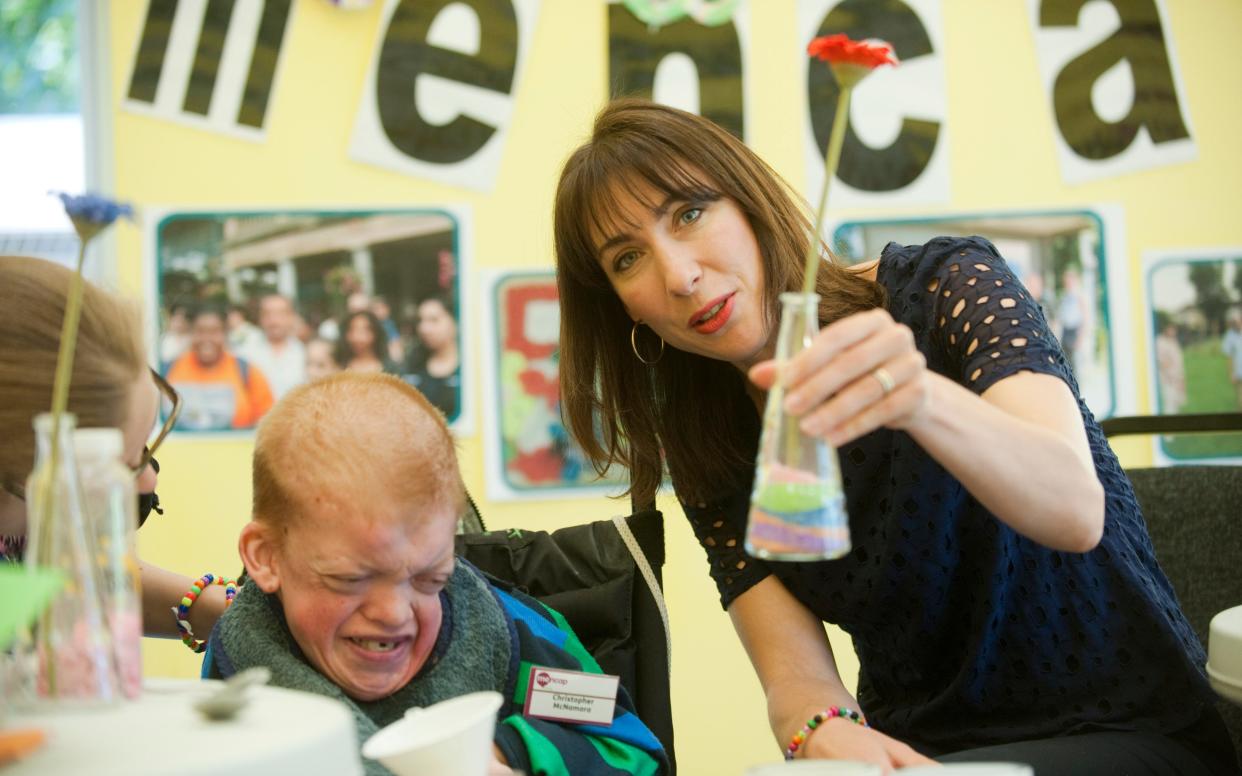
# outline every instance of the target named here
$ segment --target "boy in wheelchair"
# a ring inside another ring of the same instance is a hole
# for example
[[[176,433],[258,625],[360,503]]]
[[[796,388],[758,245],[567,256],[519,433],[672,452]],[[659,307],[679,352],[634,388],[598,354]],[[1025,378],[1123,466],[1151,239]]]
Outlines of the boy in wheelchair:
[[[360,742],[403,715],[406,709],[481,690],[497,690],[504,698],[494,738],[495,771],[595,773],[662,773],[669,765],[660,743],[634,713],[630,698],[620,686],[610,724],[569,724],[522,714],[531,665],[595,673],[601,670],[561,618],[539,602],[485,575],[454,556],[454,532],[466,503],[452,439],[441,415],[416,390],[389,376],[343,373],[295,389],[266,416],[257,434],[253,465],[253,516],[240,534],[239,550],[249,578],[210,636],[203,675],[225,678],[252,666],[268,666],[274,684],[337,698],[352,710]],[[368,773],[386,773],[378,763],[367,762]]]

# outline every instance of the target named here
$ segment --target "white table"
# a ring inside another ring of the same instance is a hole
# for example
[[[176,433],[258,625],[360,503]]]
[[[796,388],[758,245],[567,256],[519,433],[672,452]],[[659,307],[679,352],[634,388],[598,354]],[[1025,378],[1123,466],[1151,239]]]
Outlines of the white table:
[[[2,769],[3,776],[78,774],[155,774],[241,776],[245,774],[334,774],[357,776],[363,772],[353,719],[345,705],[324,697],[266,686],[248,688],[249,702],[232,721],[210,722],[191,706],[193,701],[211,692],[219,682],[163,679],[146,681],[142,698],[98,709],[13,711],[3,724],[6,729],[39,728],[47,737],[42,747],[25,758]]]

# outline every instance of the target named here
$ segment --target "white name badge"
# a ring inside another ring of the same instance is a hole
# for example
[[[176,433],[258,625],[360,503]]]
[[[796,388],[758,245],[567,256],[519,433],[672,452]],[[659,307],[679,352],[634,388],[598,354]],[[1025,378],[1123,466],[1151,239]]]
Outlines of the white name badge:
[[[524,709],[524,715],[557,722],[588,723],[606,726],[611,725],[619,684],[619,676],[588,673],[537,666],[531,666]]]

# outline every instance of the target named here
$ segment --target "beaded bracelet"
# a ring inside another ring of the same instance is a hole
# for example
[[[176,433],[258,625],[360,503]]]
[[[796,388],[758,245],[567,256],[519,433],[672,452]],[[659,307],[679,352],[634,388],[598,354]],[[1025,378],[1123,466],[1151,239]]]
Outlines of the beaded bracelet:
[[[832,706],[815,714],[799,732],[794,735],[784,754],[785,761],[789,761],[794,759],[797,752],[812,732],[829,719],[836,717],[849,720],[865,727],[870,727],[860,713],[845,707]]]
[[[205,589],[213,584],[223,585],[225,589],[225,610],[229,607],[237,594],[238,588],[236,580],[227,579],[222,576],[218,578],[210,573],[206,573],[198,580],[191,584],[190,588],[181,599],[180,604],[172,609],[177,628],[183,643],[195,653],[202,653],[206,647],[206,641],[195,639],[188,617],[190,608]]]

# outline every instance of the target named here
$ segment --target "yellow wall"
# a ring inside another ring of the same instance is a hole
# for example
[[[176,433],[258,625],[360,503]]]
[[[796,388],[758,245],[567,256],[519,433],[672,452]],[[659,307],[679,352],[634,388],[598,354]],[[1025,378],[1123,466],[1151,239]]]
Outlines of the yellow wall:
[[[350,161],[346,149],[380,20],[381,0],[365,12],[340,12],[321,0],[300,0],[286,40],[286,59],[269,109],[267,142],[255,144],[116,110],[116,194],[139,205],[186,207],[410,205],[461,201],[474,207],[474,269],[551,267],[550,206],[558,167],[569,150],[584,138],[592,115],[605,99],[606,63],[605,7],[602,2],[543,0],[527,68],[517,88],[513,121],[494,192],[483,194],[407,177]],[[1071,188],[1061,184],[1025,1],[943,3],[954,208],[1056,207],[1115,201],[1124,205],[1133,293],[1140,292],[1137,264],[1141,249],[1242,244],[1236,187],[1242,171],[1236,128],[1241,122],[1242,67],[1223,66],[1242,26],[1242,6],[1227,0],[1165,1],[1184,84],[1183,105],[1189,113],[1198,149],[1198,161]],[[762,694],[724,614],[720,611],[699,550],[680,512],[672,502],[661,504],[668,516],[666,586],[673,631],[673,697],[680,763],[686,773],[739,773],[750,763],[777,758],[767,727]],[[163,453],[160,493],[168,514],[153,519],[140,534],[144,558],[189,574],[236,569],[235,538],[249,511],[249,440],[184,441],[173,438]],[[795,0],[751,0],[752,90],[751,144],[794,184],[801,183],[802,116],[794,44]],[[480,504],[489,525],[548,529],[627,512],[628,504],[600,499],[547,503],[488,503]],[[112,103],[120,107],[146,5],[136,0],[114,0],[111,13]],[[196,673],[199,660],[177,642],[146,642],[146,662],[152,676]],[[118,228],[122,283],[134,293],[154,293],[144,282],[139,229]],[[461,459],[469,488],[483,497],[483,442],[477,434],[461,439]],[[858,671],[845,641],[835,634],[845,676]],[[1138,381],[1146,384],[1145,355],[1140,352]],[[478,375],[478,344],[469,351]],[[1142,327],[1137,306],[1130,325]]]

